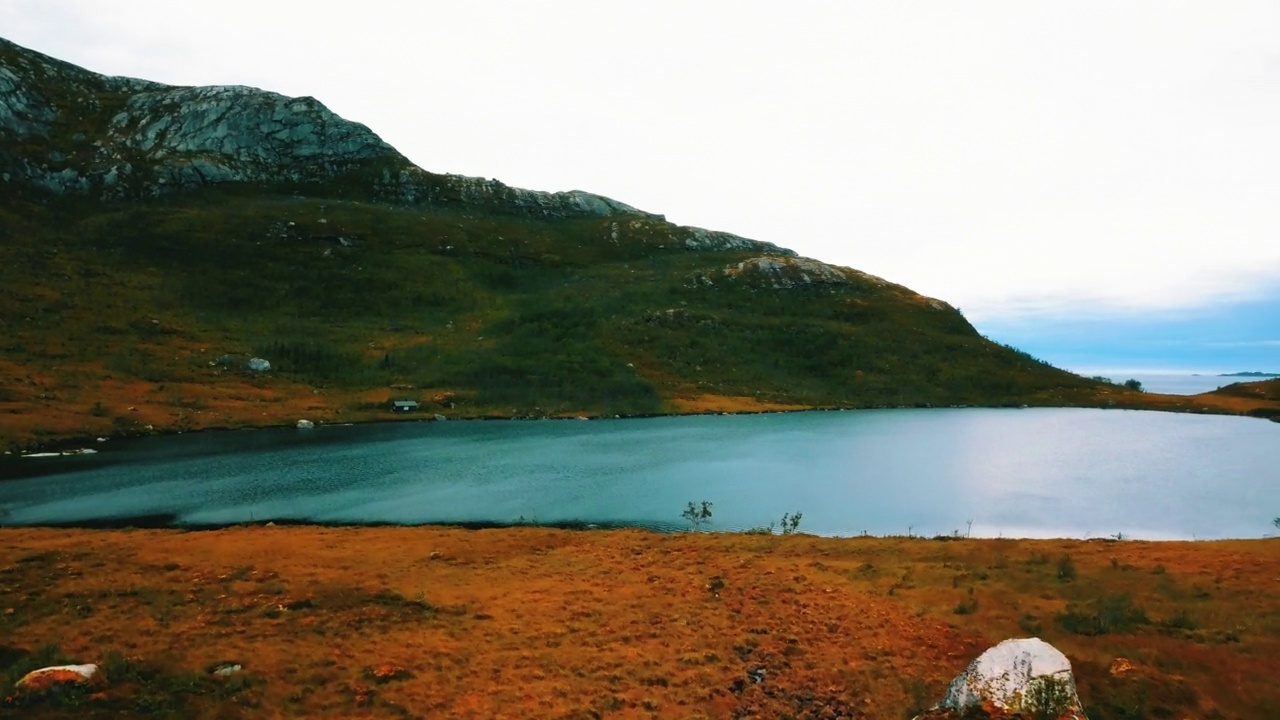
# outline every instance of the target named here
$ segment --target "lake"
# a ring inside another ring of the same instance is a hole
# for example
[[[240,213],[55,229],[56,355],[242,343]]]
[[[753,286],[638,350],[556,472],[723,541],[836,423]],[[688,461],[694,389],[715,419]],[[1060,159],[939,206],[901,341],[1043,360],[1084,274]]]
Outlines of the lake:
[[[778,522],[785,513],[803,513],[800,531],[826,535],[970,533],[974,536],[1188,538],[1258,537],[1270,532],[1280,506],[1280,424],[1249,418],[1112,410],[1070,409],[920,409],[578,421],[493,421],[400,423],[199,433],[112,441],[97,445],[98,454],[50,458],[4,458],[0,465],[0,501],[10,525],[69,523],[169,514],[178,526],[290,519],[335,523],[582,522],[671,530],[688,527],[679,515],[689,501],[713,501],[712,530],[740,530]]]

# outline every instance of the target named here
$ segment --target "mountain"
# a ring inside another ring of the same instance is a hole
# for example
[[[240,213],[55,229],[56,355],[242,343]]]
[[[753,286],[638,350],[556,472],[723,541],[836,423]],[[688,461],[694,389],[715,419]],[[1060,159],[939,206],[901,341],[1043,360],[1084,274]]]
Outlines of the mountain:
[[[802,257],[769,243],[676,224],[611,199],[580,191],[549,193],[512,188],[494,180],[431,173],[415,166],[363,125],[342,119],[317,102],[244,87],[179,87],[97,74],[0,40],[0,418],[0,445],[22,446],[70,437],[278,423],[304,417],[326,422],[385,418],[389,399],[417,399],[428,413],[454,417],[528,417],[883,406],[1139,403],[1142,396],[1079,378],[979,335],[953,306],[868,274]],[[270,362],[269,373],[248,368],[253,357]]]
[[[5,146],[0,158],[0,175],[6,183],[45,190],[58,195],[73,194],[108,200],[153,198],[169,193],[227,183],[301,184],[340,196],[342,184],[359,186],[361,197],[409,204],[462,205],[546,217],[646,215],[624,204],[584,192],[542,193],[511,188],[493,180],[427,173],[412,164],[363,125],[339,118],[312,97],[293,98],[242,86],[174,87],[137,79],[103,76],[0,40],[0,128]]]

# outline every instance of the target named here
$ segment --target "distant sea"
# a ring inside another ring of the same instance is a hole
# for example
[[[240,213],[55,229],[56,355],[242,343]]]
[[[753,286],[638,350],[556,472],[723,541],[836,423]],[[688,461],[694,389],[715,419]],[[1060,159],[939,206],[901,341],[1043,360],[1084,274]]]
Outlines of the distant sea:
[[[1102,371],[1082,373],[1089,377],[1099,375],[1110,378],[1115,382],[1120,383],[1132,378],[1141,382],[1145,391],[1155,393],[1179,395],[1194,395],[1215,390],[1221,387],[1240,382],[1252,382],[1271,379],[1267,377],[1247,376],[1221,376],[1215,373],[1198,374],[1170,372],[1153,372],[1137,373],[1122,371]]]

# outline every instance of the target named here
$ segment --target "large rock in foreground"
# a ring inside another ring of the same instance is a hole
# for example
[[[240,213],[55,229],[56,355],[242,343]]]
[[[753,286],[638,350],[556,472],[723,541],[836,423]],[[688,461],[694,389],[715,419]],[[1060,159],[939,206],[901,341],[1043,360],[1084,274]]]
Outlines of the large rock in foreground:
[[[1037,638],[1007,640],[986,651],[971,663],[967,669],[953,680],[944,699],[931,710],[920,716],[916,720],[941,720],[945,718],[1000,717],[1024,717],[1042,720],[1087,720],[1077,695],[1070,662],[1059,650]]]

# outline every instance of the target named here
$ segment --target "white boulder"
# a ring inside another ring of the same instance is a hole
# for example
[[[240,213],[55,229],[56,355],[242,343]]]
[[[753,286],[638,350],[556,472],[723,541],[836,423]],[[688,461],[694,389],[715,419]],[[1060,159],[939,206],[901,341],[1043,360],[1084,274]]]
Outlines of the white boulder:
[[[301,419],[297,421],[296,426],[299,429],[312,429],[315,427],[314,422],[306,419]]]
[[[1007,714],[1022,713],[1035,717],[1051,717],[1057,720],[1087,720],[1078,697],[1069,660],[1053,646],[1037,638],[1005,640],[976,658],[967,669],[953,680],[944,699],[931,711],[921,717],[945,717],[948,712],[965,717],[977,711],[996,710]]]

